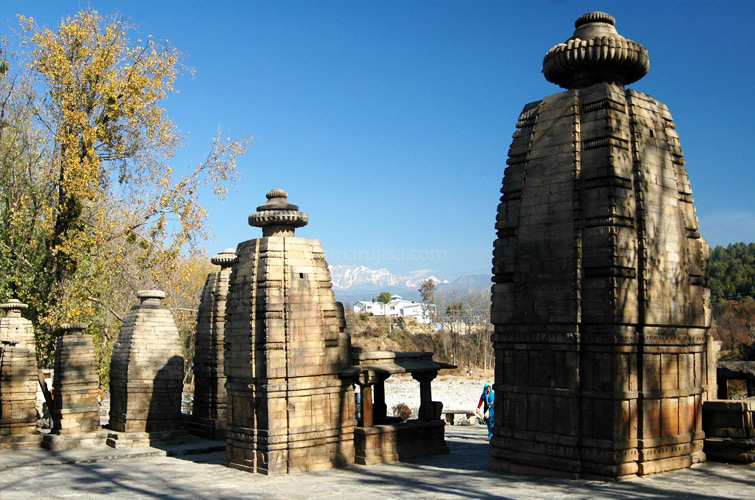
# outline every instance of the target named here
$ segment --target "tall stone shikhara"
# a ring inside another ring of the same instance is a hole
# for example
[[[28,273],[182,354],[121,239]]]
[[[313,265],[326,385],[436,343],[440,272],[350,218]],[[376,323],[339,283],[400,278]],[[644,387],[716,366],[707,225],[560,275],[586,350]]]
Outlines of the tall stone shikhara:
[[[224,439],[227,422],[227,395],[225,387],[226,378],[224,373],[225,317],[225,309],[232,263],[236,260],[235,250],[227,249],[210,259],[213,264],[220,266],[221,270],[209,273],[203,290],[197,318],[197,329],[195,337],[195,350],[193,366],[195,385],[192,415],[187,421],[187,428],[194,434],[213,439]]]
[[[227,432],[226,462],[230,467],[266,474],[277,474],[326,468],[354,462],[354,394],[350,384],[339,379],[339,373],[350,365],[346,335],[341,337],[336,303],[322,247],[318,240],[295,237],[294,230],[307,224],[308,216],[289,203],[285,192],[276,188],[267,194],[268,201],[249,216],[249,225],[263,227],[263,237],[240,243],[236,252],[238,258],[233,265],[226,307],[225,335],[226,339],[225,368],[229,418]]]
[[[577,19],[574,36],[546,53],[543,71],[546,79],[568,89],[523,107],[510,149],[497,218],[493,265],[494,278],[492,316],[496,357],[495,387],[497,403],[490,469],[502,471],[559,471],[569,476],[594,475],[617,478],[681,468],[702,460],[701,404],[706,392],[710,313],[706,279],[707,245],[699,234],[690,185],[674,123],[666,106],[645,94],[624,88],[647,74],[650,60],[644,47],[617,34],[612,16],[594,11]]]

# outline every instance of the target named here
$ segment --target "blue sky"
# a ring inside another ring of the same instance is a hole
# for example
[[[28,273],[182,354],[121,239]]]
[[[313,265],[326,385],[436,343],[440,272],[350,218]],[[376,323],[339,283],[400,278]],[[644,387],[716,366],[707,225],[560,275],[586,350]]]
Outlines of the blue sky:
[[[574,19],[591,10],[603,10],[615,16],[619,33],[644,45],[650,53],[651,73],[631,87],[667,103],[677,125],[693,188],[702,234],[713,245],[755,240],[753,151],[755,143],[753,72],[755,65],[755,2],[637,1],[285,1],[5,1],[0,6],[1,33],[16,25],[15,14],[22,13],[51,28],[87,5],[104,13],[118,12],[139,26],[139,35],[167,39],[181,50],[195,75],[183,74],[176,86],[181,92],[164,101],[170,116],[189,139],[172,163],[176,170],[200,161],[219,125],[234,135],[253,134],[254,144],[238,163],[243,178],[222,204],[203,194],[215,238],[206,245],[210,255],[261,233],[247,225],[247,218],[271,188],[282,187],[310,218],[310,224],[296,234],[322,240],[330,264],[365,265],[404,274],[424,269],[447,280],[463,274],[489,273],[496,211],[506,157],[517,116],[525,104],[562,90],[542,78],[542,58],[548,49],[572,36]]]

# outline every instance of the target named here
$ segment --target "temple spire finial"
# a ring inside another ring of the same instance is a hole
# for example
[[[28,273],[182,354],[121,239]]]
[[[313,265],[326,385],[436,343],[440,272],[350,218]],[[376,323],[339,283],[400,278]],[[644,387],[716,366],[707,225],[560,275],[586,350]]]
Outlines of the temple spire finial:
[[[288,194],[281,189],[273,189],[266,196],[268,200],[265,204],[257,207],[257,211],[249,215],[248,220],[249,225],[263,228],[263,237],[277,236],[282,237],[293,237],[295,228],[302,227],[308,224],[308,216],[306,213],[299,211],[299,207],[288,202],[287,198]]]
[[[565,42],[558,44],[547,52],[543,62],[543,72],[546,80],[568,89],[582,88],[601,82],[612,83],[623,86],[637,81],[647,74],[649,67],[649,58],[647,50],[641,44],[625,38],[618,33],[615,27],[615,19],[605,12],[589,12],[576,20],[574,35]]]

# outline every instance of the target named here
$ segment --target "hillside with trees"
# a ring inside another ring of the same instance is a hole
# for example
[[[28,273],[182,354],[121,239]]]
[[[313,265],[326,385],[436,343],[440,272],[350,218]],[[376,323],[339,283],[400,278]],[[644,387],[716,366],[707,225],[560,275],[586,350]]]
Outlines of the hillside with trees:
[[[711,251],[710,268],[710,279],[711,299],[713,306],[714,325],[712,331],[714,338],[721,341],[721,359],[732,359],[755,360],[755,243],[735,243],[725,247],[717,246]]]
[[[755,299],[755,243],[735,243],[725,247],[717,246],[711,251],[710,266],[710,281],[711,297],[714,304],[732,300],[741,301],[748,297]]]
[[[347,313],[347,324],[356,344],[371,348],[409,350],[433,350],[438,360],[455,364],[464,369],[488,369],[492,362],[492,347],[489,340],[492,329],[490,322],[490,289],[469,288],[466,292],[437,290],[433,283],[423,283],[419,291],[425,304],[433,303],[436,316],[433,321],[442,327],[437,330],[395,318],[373,317],[368,314],[356,315]],[[714,338],[721,341],[721,359],[755,359],[755,243],[736,243],[725,247],[719,246],[711,251],[710,268],[710,283],[714,322],[711,331]]]

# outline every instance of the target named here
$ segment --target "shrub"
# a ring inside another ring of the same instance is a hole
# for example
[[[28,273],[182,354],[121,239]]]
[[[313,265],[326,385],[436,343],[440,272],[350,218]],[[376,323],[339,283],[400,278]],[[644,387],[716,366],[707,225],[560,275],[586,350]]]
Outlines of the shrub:
[[[400,403],[393,407],[393,412],[394,416],[399,416],[404,421],[408,420],[412,415],[412,411],[405,403]]]

